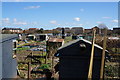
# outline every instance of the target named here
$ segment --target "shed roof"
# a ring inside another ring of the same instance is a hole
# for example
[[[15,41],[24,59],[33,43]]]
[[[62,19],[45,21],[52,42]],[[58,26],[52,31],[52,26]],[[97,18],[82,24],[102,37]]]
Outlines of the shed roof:
[[[51,38],[47,41],[50,42],[63,42],[64,40],[64,39],[52,38]]]
[[[1,30],[23,30],[20,28],[4,28]]]
[[[92,42],[89,41],[85,39],[79,39],[72,41],[65,44],[58,49],[59,50],[64,48],[77,42],[81,40],[92,45]],[[102,47],[96,44],[94,44],[94,46],[100,49],[104,49]]]
[[[4,42],[8,40],[11,40],[19,38],[18,37],[18,35],[16,34],[0,34],[0,42]]]

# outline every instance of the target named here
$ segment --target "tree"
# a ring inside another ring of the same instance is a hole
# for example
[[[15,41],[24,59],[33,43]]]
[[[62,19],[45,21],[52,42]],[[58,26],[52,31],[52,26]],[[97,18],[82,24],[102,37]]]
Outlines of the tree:
[[[60,34],[60,31],[54,30],[53,31],[53,35],[57,35]]]
[[[36,30],[36,33],[43,33],[44,29],[42,28],[38,29],[40,30]]]

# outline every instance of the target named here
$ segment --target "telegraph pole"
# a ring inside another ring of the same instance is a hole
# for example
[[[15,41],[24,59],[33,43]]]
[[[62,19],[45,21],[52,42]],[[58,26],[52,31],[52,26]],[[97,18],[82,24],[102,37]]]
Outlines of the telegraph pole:
[[[94,50],[95,38],[96,30],[94,28],[93,32],[93,36],[92,47],[90,60],[89,70],[88,75],[88,80],[92,80],[92,74],[93,62],[94,54]]]

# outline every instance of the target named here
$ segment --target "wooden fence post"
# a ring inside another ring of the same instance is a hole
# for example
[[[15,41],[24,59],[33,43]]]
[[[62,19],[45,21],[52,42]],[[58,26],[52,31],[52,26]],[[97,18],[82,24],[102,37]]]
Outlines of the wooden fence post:
[[[106,45],[107,37],[107,29],[105,28],[104,36],[103,47],[102,55],[101,66],[100,75],[100,79],[103,79],[104,73],[104,68],[105,56]]]
[[[93,63],[94,54],[94,50],[95,38],[96,30],[94,28],[93,32],[93,36],[92,47],[91,53],[90,62],[88,74],[88,80],[92,80],[92,75]]]
[[[30,62],[28,62],[28,80],[30,80],[30,79],[31,75],[30,77],[31,73]]]

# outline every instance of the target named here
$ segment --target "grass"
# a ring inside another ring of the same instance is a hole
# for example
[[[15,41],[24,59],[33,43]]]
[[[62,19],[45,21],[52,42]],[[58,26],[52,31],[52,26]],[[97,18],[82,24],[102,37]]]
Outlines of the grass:
[[[27,45],[34,43],[36,42],[34,41],[30,41],[29,43],[21,44],[23,45],[19,45],[16,47],[21,47]]]
[[[65,43],[72,41],[72,37],[71,36],[69,37],[65,37]]]
[[[48,64],[43,64],[38,68],[41,69],[49,69],[50,67],[50,65]]]
[[[17,48],[17,50],[27,50],[31,48],[23,47],[21,48]]]

